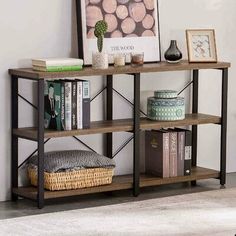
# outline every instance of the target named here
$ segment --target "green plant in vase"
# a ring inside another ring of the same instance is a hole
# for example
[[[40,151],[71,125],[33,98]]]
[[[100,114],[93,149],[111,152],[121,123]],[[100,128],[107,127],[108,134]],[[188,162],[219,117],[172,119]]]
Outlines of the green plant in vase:
[[[104,36],[107,31],[108,27],[107,21],[101,20],[97,22],[95,26],[94,35],[96,36],[97,40],[97,44],[98,52],[94,53],[93,54],[93,59],[92,57],[93,63],[93,67],[97,69],[104,69],[108,68],[108,54],[104,53],[103,50]]]

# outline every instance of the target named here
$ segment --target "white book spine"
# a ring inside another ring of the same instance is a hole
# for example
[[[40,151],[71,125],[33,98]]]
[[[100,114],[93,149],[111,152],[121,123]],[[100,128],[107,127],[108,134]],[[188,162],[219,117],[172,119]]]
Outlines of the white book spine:
[[[77,127],[78,129],[82,129],[83,127],[83,83],[82,81],[78,81],[77,84]]]
[[[65,94],[65,130],[72,130],[72,83],[70,82],[65,82],[65,92],[64,90]]]
[[[42,66],[46,67],[51,66],[70,66],[79,65],[83,65],[83,61],[82,59],[66,58],[58,58],[53,59],[33,59],[32,61],[32,65],[35,66]]]

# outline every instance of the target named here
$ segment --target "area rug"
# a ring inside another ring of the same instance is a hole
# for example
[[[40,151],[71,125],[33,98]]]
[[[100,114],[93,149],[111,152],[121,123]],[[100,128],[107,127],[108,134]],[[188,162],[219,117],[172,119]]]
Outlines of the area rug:
[[[89,235],[110,235],[114,236],[119,235],[133,235],[138,236],[153,235],[157,236],[180,235],[197,235],[206,236],[210,235],[219,236],[234,236],[236,233],[236,188],[211,191],[174,196],[127,203],[105,206],[83,209],[23,217],[5,220],[0,221],[0,236],[10,236],[46,236],[51,235],[55,236],[74,235],[78,236]]]

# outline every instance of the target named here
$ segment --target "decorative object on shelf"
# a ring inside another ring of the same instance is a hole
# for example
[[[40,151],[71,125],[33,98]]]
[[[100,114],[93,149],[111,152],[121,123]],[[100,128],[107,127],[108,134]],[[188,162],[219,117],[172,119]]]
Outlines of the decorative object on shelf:
[[[158,0],[140,0],[136,1],[120,0],[87,1],[85,0],[76,0],[77,18],[78,47],[79,57],[83,58],[85,62],[85,65],[92,65],[92,52],[96,50],[95,33],[95,25],[97,21],[104,20],[108,23],[108,29],[105,35],[106,43],[106,52],[113,55],[119,53],[126,54],[128,55],[133,52],[140,50],[145,52],[145,62],[155,62],[160,61],[160,40],[159,27],[158,4]],[[113,57],[109,57],[109,63],[113,63]]]
[[[107,22],[103,20],[101,20],[97,22],[95,26],[94,35],[96,36],[97,40],[97,46],[98,52],[93,52],[92,55],[92,65],[94,69],[107,69],[109,64],[108,63],[108,54],[104,52],[103,51],[103,41],[105,33],[107,32],[108,26]]]
[[[175,40],[171,40],[171,41],[170,45],[168,49],[165,53],[164,56],[167,61],[167,62],[172,63],[176,63],[180,62],[180,61],[182,58],[182,53],[179,49],[177,45],[177,41]]]
[[[51,72],[70,71],[77,71],[82,70],[83,66],[83,61],[82,59],[70,58],[47,58],[43,59],[32,59],[32,64],[33,70],[38,71],[47,72]]]
[[[168,98],[176,98],[178,96],[178,92],[174,90],[158,90],[154,92],[154,97],[159,98],[165,98],[163,99]]]
[[[212,29],[201,29],[197,30],[186,30],[186,34],[188,51],[189,62],[217,62],[217,51],[216,46],[215,31]]]
[[[140,66],[144,64],[144,53],[131,53],[131,65],[134,66]]]
[[[117,54],[115,55],[114,56],[114,66],[116,67],[125,66],[126,56],[123,54]]]
[[[93,187],[112,183],[112,178],[115,166],[115,161],[104,156],[94,153],[90,151],[76,150],[71,150],[69,151],[59,151],[49,152],[44,154],[45,158],[44,167],[44,188],[52,191],[59,190],[66,190],[84,188],[89,187]],[[30,157],[28,168],[28,172],[31,183],[33,186],[37,186],[37,156]]]
[[[152,120],[166,121],[170,121],[181,120],[185,118],[185,102],[183,97],[174,97],[177,93],[176,91],[168,90],[163,90],[158,91],[155,91],[155,97],[152,97],[148,98],[147,106],[148,118]]]

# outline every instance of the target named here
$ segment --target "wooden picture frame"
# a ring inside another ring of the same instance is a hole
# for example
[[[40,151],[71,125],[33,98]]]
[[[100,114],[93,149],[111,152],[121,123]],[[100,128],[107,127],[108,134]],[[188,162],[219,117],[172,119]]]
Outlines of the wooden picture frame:
[[[186,38],[187,42],[188,54],[189,62],[217,62],[217,51],[216,47],[215,30],[213,29],[188,29],[190,30],[186,30]]]
[[[84,65],[92,65],[92,53],[97,51],[97,44],[93,32],[96,21],[103,19],[108,22],[108,33],[105,34],[104,43],[104,49],[109,55],[109,63],[113,63],[113,54],[126,54],[126,62],[130,63],[130,53],[143,52],[144,54],[144,62],[157,62],[161,61],[160,33],[158,0],[149,1],[145,0],[136,1],[130,0],[76,0],[77,22],[78,48],[78,52],[79,58],[84,59]],[[142,12],[139,14],[136,12]]]

